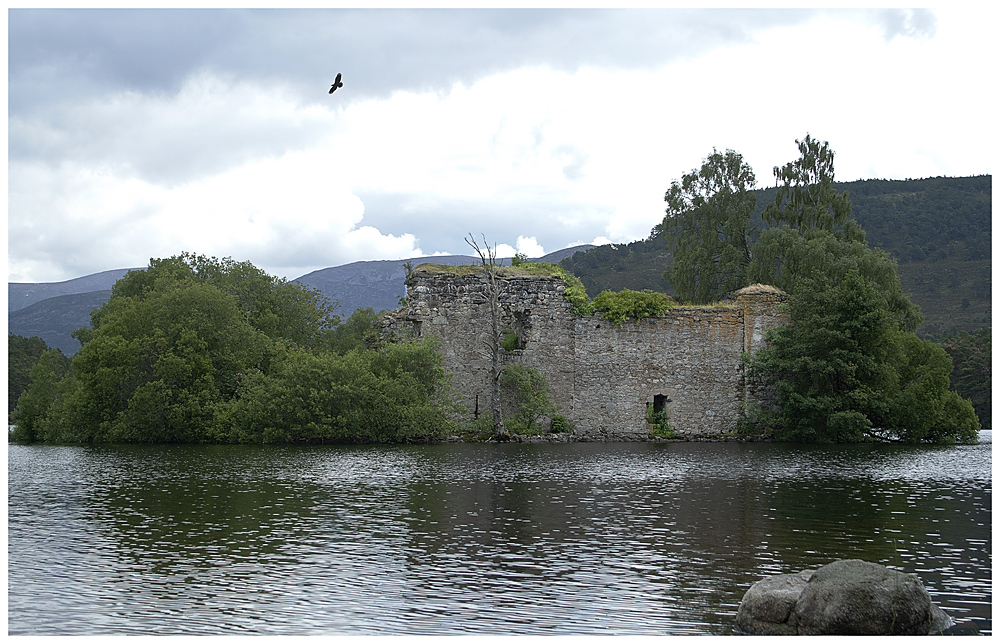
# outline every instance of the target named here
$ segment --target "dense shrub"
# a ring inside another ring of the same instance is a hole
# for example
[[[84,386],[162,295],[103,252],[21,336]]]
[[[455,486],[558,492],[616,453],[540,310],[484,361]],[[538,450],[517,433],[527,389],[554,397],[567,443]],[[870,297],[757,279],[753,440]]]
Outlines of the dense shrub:
[[[506,329],[501,342],[501,346],[505,351],[510,352],[518,349],[519,341],[517,333],[510,329]]]
[[[593,299],[593,309],[602,312],[607,319],[614,324],[619,324],[628,319],[639,320],[651,317],[663,316],[672,309],[676,307],[676,303],[667,295],[649,290],[637,291],[626,289],[620,292],[603,291]]]
[[[650,427],[651,435],[656,438],[674,438],[675,434],[669,426],[667,413],[664,411],[653,411],[653,405],[647,405],[647,422]]]
[[[271,375],[256,372],[248,376],[239,395],[217,427],[221,438],[227,442],[252,443],[387,443],[435,440],[443,438],[451,427],[446,415],[449,404],[447,382],[436,343],[429,341],[386,345],[374,351],[355,350],[343,355],[332,353],[317,354],[299,349],[292,350],[283,356]]]
[[[64,396],[67,388],[65,381],[70,369],[69,362],[59,350],[48,349],[43,352],[30,372],[28,386],[19,399],[18,405],[11,414],[11,420],[15,425],[9,436],[10,440],[28,442],[44,440],[47,434],[51,432],[53,405]]]
[[[556,414],[552,416],[550,423],[550,433],[573,433],[573,426],[565,416],[561,414]]]
[[[506,418],[511,420],[511,431],[515,433],[534,433],[540,419],[553,413],[555,409],[549,398],[549,386],[544,374],[528,365],[516,363],[506,365],[501,377],[502,400]]]
[[[108,302],[92,314],[92,328],[77,333],[83,344],[70,369],[60,368],[55,351],[43,354],[16,416],[12,439],[75,442],[394,442],[439,438],[447,428],[448,384],[436,346],[430,343],[382,344],[375,332],[377,316],[368,309],[354,315],[344,331],[336,329],[339,320],[318,293],[268,276],[250,264],[186,255],[152,262],[146,271],[132,271],[116,284]]]

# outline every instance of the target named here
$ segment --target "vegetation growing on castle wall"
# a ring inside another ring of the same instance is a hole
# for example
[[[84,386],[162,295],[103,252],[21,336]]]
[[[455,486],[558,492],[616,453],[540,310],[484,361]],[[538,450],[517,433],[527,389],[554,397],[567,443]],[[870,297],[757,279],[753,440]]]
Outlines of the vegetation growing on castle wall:
[[[647,404],[647,423],[650,428],[650,435],[655,438],[670,439],[675,437],[674,431],[670,428],[668,420],[668,415],[666,411],[654,411],[653,404]]]
[[[573,306],[573,312],[577,315],[587,317],[600,310],[613,324],[620,324],[628,319],[637,320],[665,315],[673,309],[681,306],[668,295],[647,289],[636,291],[625,289],[618,292],[604,291],[591,300],[582,281],[576,276],[561,266],[545,262],[531,262],[522,256],[515,256],[510,267],[498,267],[497,274],[501,277],[523,277],[530,276],[553,277],[562,280],[566,287],[562,294]],[[421,264],[417,269],[432,272],[445,272],[460,276],[481,274],[482,268],[478,266],[450,266],[435,264]],[[718,302],[697,306],[719,306]]]
[[[589,297],[583,284],[579,278],[560,266],[545,262],[529,262],[521,260],[515,265],[504,267],[497,267],[497,274],[501,277],[522,277],[531,276],[554,277],[560,279],[566,286],[563,295],[573,306],[573,310],[577,315],[586,316],[592,315],[594,310]],[[430,263],[420,265],[416,269],[435,273],[440,272],[450,273],[459,276],[482,274],[482,266],[472,265],[450,266]]]
[[[635,291],[625,289],[620,292],[604,291],[594,298],[592,305],[594,309],[601,312],[612,324],[620,324],[628,319],[639,320],[649,317],[663,316],[676,307],[676,303],[667,295],[649,290]]]
[[[554,277],[561,279],[566,287],[562,295],[573,305],[574,314],[582,316],[591,316],[596,311],[600,311],[615,324],[619,324],[628,319],[636,320],[664,315],[679,305],[674,300],[665,294],[646,289],[639,291],[624,289],[620,292],[604,291],[591,301],[581,280],[561,266],[544,262],[530,262],[523,258],[516,257],[511,267],[498,267],[498,275],[502,277],[520,277],[531,276]],[[434,272],[448,272],[458,276],[478,274],[482,272],[481,266],[449,266],[433,264],[422,264],[418,269]]]

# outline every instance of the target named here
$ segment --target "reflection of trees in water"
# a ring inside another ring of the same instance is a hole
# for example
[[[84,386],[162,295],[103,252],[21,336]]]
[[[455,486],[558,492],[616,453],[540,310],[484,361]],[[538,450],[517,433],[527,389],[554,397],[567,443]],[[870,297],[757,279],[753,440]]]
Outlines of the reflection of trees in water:
[[[406,563],[414,592],[446,593],[434,584],[440,569],[453,568],[452,584],[474,597],[530,586],[535,594],[571,583],[660,603],[673,610],[682,607],[711,621],[735,610],[745,590],[763,576],[817,567],[839,558],[861,558],[920,573],[929,587],[940,581],[926,571],[965,548],[968,538],[989,540],[989,522],[971,516],[956,522],[951,515],[970,510],[969,493],[941,490],[907,478],[908,459],[926,460],[945,448],[874,445],[832,447],[768,444],[673,444],[630,446],[478,446],[469,457],[479,461],[456,478],[427,480],[408,488],[409,528]],[[990,567],[989,560],[971,563],[970,579]]]
[[[788,453],[800,460],[798,475],[776,479],[768,493],[769,503],[766,557],[780,567],[770,572],[791,572],[820,566],[837,559],[855,558],[875,562],[918,575],[940,605],[958,619],[966,610],[966,600],[990,602],[990,584],[976,582],[991,565],[990,483],[981,487],[966,479],[951,478],[957,455],[980,449],[975,446],[956,447],[885,445],[847,445],[843,446],[787,446]],[[959,599],[949,604],[948,596]]]
[[[577,602],[580,592],[594,594],[597,602],[657,604],[668,610],[686,609],[717,616],[722,606],[731,605],[733,614],[743,590],[734,598],[735,578],[752,569],[767,523],[758,482],[750,477],[722,481],[705,475],[704,464],[691,455],[692,445],[626,446],[593,445],[559,448],[518,445],[476,452],[480,462],[460,479],[421,483],[410,488],[410,532],[407,549],[407,563],[414,592],[448,593],[435,585],[441,568],[453,568],[451,583],[472,598],[494,596],[500,602],[504,592],[517,596],[520,587],[536,596],[549,591],[558,605],[560,591],[572,585]],[[662,472],[643,472],[653,448],[661,453],[654,457]],[[701,444],[695,450],[714,449]]]
[[[786,559],[793,559],[798,552],[803,565],[820,565],[834,558],[860,558],[897,567],[913,566],[907,560],[947,542],[957,546],[977,532],[989,536],[989,524],[983,525],[982,516],[969,510],[977,504],[972,497],[983,493],[964,482],[949,481],[947,469],[926,470],[926,463],[938,461],[941,468],[947,468],[956,448],[871,445],[816,448],[814,463],[820,467],[806,468],[801,479],[780,481],[773,490],[777,513],[775,518]],[[946,548],[935,556],[947,555]]]
[[[991,567],[990,484],[988,474],[982,487],[936,483],[912,471],[946,471],[957,449],[880,446],[837,447],[748,444],[455,445],[354,448],[307,448],[174,446],[87,448],[85,512],[109,556],[123,563],[116,577],[167,598],[179,598],[170,583],[229,584],[229,592],[323,593],[321,598],[301,599],[302,604],[371,598],[357,609],[375,615],[407,611],[439,612],[443,619],[467,616],[485,601],[492,609],[549,611],[529,618],[553,622],[561,617],[607,625],[611,610],[646,620],[650,609],[678,615],[703,633],[705,624],[718,624],[721,635],[747,587],[762,576],[817,566],[838,558],[863,558],[918,573],[937,599],[963,585],[989,600],[990,586],[979,581]]]
[[[312,513],[320,490],[317,486],[288,478],[281,461],[281,449],[228,446],[119,446],[92,448],[92,460],[100,466],[87,478],[90,520],[103,527],[116,545],[116,556],[164,575],[182,569],[190,572],[217,567],[277,563],[293,558],[292,545],[312,532],[317,519]]]

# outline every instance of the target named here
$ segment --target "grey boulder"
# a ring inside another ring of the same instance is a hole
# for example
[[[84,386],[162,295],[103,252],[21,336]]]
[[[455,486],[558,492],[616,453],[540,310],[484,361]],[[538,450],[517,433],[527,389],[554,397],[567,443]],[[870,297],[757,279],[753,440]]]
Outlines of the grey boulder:
[[[745,594],[737,612],[736,629],[739,633],[759,635],[920,635],[939,633],[953,625],[953,621],[933,603],[918,577],[860,560],[839,560],[818,569],[770,577],[754,584]]]

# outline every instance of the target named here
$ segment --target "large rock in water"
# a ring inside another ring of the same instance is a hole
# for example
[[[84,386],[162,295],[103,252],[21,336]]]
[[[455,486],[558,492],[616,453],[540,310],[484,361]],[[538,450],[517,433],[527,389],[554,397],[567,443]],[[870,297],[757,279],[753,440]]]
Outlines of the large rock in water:
[[[737,613],[736,630],[743,634],[768,635],[920,635],[939,633],[955,623],[941,609],[932,603],[929,595],[917,577],[861,560],[839,560],[813,571],[807,570],[799,573],[773,576],[756,583],[745,594]]]

